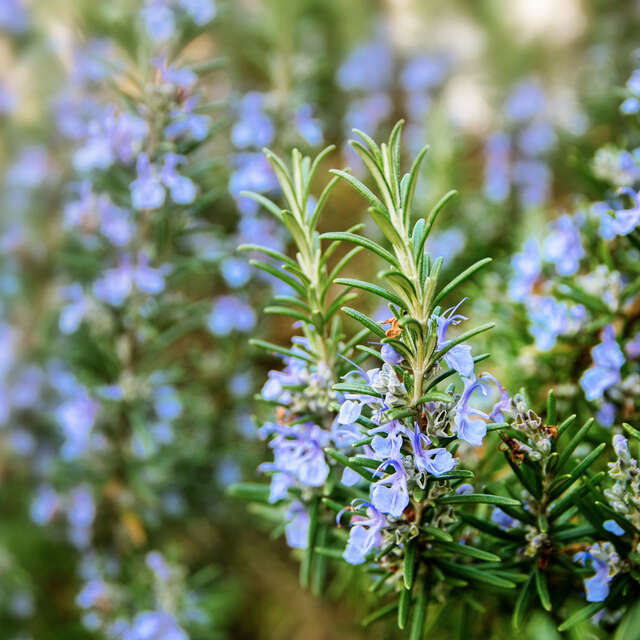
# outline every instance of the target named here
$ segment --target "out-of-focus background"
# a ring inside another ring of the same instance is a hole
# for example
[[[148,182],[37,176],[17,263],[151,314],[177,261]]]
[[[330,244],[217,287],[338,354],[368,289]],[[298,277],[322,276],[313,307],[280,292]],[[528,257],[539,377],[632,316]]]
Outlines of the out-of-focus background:
[[[362,170],[346,143],[354,126],[379,139],[404,117],[407,158],[427,142],[431,145],[417,200],[426,208],[452,187],[461,193],[443,215],[428,247],[454,272],[489,254],[497,261],[492,273],[472,286],[477,317],[489,316],[505,299],[509,260],[525,238],[599,191],[590,168],[594,155],[625,130],[619,91],[637,62],[640,2],[613,3],[595,0],[487,0],[482,2],[409,0],[110,0],[0,0],[0,165],[2,174],[0,248],[0,640],[108,638],[169,640],[227,638],[323,640],[396,637],[382,625],[362,632],[357,623],[367,607],[366,599],[350,595],[355,578],[348,570],[333,577],[322,600],[300,590],[292,554],[260,514],[226,494],[226,486],[240,479],[258,479],[257,466],[266,456],[251,415],[260,410],[253,398],[273,364],[246,343],[250,334],[286,344],[292,326],[259,313],[277,284],[250,268],[246,257],[234,251],[240,243],[266,244],[286,251],[287,238],[264,209],[240,194],[245,188],[277,197],[276,181],[260,151],[265,145],[282,154],[297,146],[309,154],[335,144],[324,165]],[[494,338],[492,369],[508,387],[522,371],[513,350],[531,350],[532,339],[524,332],[517,340]],[[321,227],[341,231],[361,220],[363,206],[346,187],[336,188]],[[144,165],[150,154],[164,154],[162,167]],[[493,628],[494,637],[512,637],[508,626]],[[533,619],[529,637],[542,637]],[[353,269],[371,268],[364,258]]]

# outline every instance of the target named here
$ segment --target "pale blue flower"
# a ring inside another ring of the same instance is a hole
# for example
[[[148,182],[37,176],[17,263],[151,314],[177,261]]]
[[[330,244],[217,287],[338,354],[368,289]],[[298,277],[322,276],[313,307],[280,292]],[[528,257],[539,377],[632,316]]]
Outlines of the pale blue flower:
[[[610,519],[603,522],[603,528],[607,531],[617,536],[622,536],[625,532],[623,528],[614,520]]]
[[[355,515],[351,518],[349,539],[343,557],[349,564],[356,565],[364,563],[366,557],[372,550],[380,547],[382,538],[381,531],[386,525],[386,518],[372,503],[362,500],[354,500],[351,508],[365,508],[368,516]],[[344,511],[337,515],[338,524]]]
[[[602,398],[605,391],[620,380],[621,376],[620,371],[626,359],[615,338],[615,329],[610,325],[603,330],[601,343],[594,347],[591,351],[594,365],[585,371],[580,380],[580,384],[588,401]]]
[[[409,496],[407,484],[407,474],[402,465],[398,460],[389,459],[383,462],[378,468],[376,473],[380,474],[382,470],[390,466],[393,467],[393,473],[374,482],[371,486],[371,501],[377,510],[395,517],[401,517],[404,510],[409,503]]]

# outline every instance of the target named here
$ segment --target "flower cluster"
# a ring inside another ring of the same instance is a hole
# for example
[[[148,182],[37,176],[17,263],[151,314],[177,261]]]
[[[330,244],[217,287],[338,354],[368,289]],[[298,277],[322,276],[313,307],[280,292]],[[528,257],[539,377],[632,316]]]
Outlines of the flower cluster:
[[[529,330],[541,359],[559,362],[569,356],[575,364],[568,366],[570,371],[582,367],[577,373],[579,385],[587,400],[596,404],[599,423],[608,427],[620,419],[630,419],[634,414],[634,399],[640,390],[636,359],[639,353],[636,347],[638,330],[635,319],[637,291],[633,284],[634,274],[633,264],[637,252],[635,235],[638,218],[637,194],[633,188],[639,177],[637,164],[632,153],[603,148],[596,155],[593,168],[597,176],[610,184],[602,201],[581,204],[573,215],[565,214],[550,223],[544,239],[530,238],[513,258],[509,294],[512,300],[525,306]],[[577,340],[584,352],[591,351],[591,365],[585,368],[579,361],[587,358],[566,352],[565,345]]]

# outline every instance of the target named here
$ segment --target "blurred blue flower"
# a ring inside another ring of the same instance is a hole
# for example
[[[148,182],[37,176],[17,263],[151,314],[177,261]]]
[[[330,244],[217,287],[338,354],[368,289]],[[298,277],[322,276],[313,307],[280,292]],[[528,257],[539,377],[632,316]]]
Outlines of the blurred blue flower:
[[[303,104],[296,110],[294,121],[295,126],[298,132],[310,145],[315,146],[322,144],[323,140],[323,131],[320,119],[313,118],[313,107],[309,104]]]
[[[492,510],[491,517],[491,521],[495,524],[501,528],[507,530],[520,526],[520,522],[514,518],[505,513],[504,511],[497,507]]]
[[[538,114],[544,109],[546,101],[544,93],[538,82],[534,80],[529,79],[521,82],[511,91],[505,103],[504,108],[507,118],[514,122],[521,122],[529,119]]]
[[[409,503],[409,496],[407,484],[408,476],[401,462],[394,459],[390,459],[383,462],[378,468],[376,472],[379,475],[384,468],[393,467],[393,472],[389,475],[372,483],[371,488],[371,501],[375,508],[382,513],[388,514],[394,517],[401,517],[404,510]]]
[[[255,326],[256,318],[255,312],[249,304],[240,298],[233,296],[221,296],[215,300],[213,309],[207,320],[207,324],[212,333],[218,336],[228,336],[234,329],[243,332],[248,332]]]
[[[238,106],[240,117],[232,128],[231,137],[233,144],[239,148],[255,147],[260,148],[268,145],[272,142],[274,134],[274,127],[270,117],[263,112],[264,98],[259,92],[252,91],[248,93],[243,97]]]
[[[545,297],[534,296],[527,302],[527,309],[529,317],[529,332],[534,337],[536,347],[541,351],[548,351],[555,346],[558,336],[563,335],[569,330],[569,316],[567,307],[565,303],[556,301],[555,298],[549,296]]]
[[[147,0],[147,4],[140,12],[142,18],[148,35],[154,40],[158,42],[163,42],[169,40],[175,32],[175,20],[173,11],[169,8],[164,0]]]
[[[251,268],[248,262],[241,258],[229,257],[221,265],[222,274],[229,287],[236,288],[245,286],[249,280],[251,275]]]
[[[503,202],[507,199],[510,189],[509,166],[509,157],[511,146],[511,142],[508,134],[501,132],[497,132],[490,135],[485,145],[485,167],[484,190],[487,197],[493,202]]]
[[[605,391],[620,380],[621,376],[620,371],[626,359],[615,338],[615,328],[609,324],[602,332],[602,342],[591,349],[594,365],[585,371],[580,380],[580,384],[588,401],[602,398]]]
[[[30,517],[36,524],[43,525],[50,522],[60,507],[61,503],[60,497],[50,484],[43,484],[38,487],[30,506]]]
[[[308,542],[309,516],[303,505],[298,501],[293,501],[289,507],[285,516],[286,525],[285,528],[285,535],[288,545],[292,548],[298,548],[303,549],[307,548]]]
[[[544,249],[545,258],[555,264],[556,272],[562,276],[567,276],[575,274],[578,271],[580,262],[585,253],[581,243],[579,231],[573,218],[568,215],[564,215],[559,218],[550,224],[551,232],[545,240]]]
[[[180,627],[174,617],[168,613],[163,611],[144,611],[136,615],[131,626],[122,637],[122,640],[189,640],[187,633]]]
[[[339,87],[346,91],[365,91],[372,92],[386,88],[391,81],[393,69],[391,51],[385,44],[373,42],[368,44],[362,45],[353,50],[338,70],[336,80]]]
[[[362,500],[355,500],[350,508],[366,508],[367,516],[356,515],[352,516],[350,524],[350,533],[346,548],[342,556],[349,564],[356,565],[364,563],[366,557],[372,550],[380,547],[382,540],[381,533],[387,523],[386,518],[372,503]],[[342,515],[342,511],[337,518],[338,524]]]

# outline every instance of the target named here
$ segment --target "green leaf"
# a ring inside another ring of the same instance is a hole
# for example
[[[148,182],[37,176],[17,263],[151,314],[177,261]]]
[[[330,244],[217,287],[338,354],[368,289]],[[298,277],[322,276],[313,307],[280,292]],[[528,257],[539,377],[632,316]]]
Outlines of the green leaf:
[[[548,590],[546,574],[540,570],[536,563],[534,571],[536,588],[542,607],[547,611],[552,611],[552,606]]]
[[[398,307],[403,308],[403,302],[396,295],[377,285],[359,280],[348,278],[339,278],[335,280],[336,284],[340,284],[364,290],[387,300]]]
[[[263,309],[264,313],[274,315],[281,315],[288,316],[306,323],[315,325],[309,317],[308,315],[302,312],[282,306],[269,305]]]
[[[347,265],[356,255],[362,251],[362,247],[355,247],[350,251],[345,254],[338,262],[333,269],[327,278],[327,282],[325,284],[323,288],[322,295],[324,296],[326,292],[331,284],[335,280],[337,276]]]
[[[296,291],[303,297],[306,297],[306,291],[303,285],[297,280],[272,265],[256,260],[249,260],[250,264],[270,274],[284,282]]]
[[[398,606],[398,601],[390,603],[378,609],[370,614],[361,621],[361,626],[366,627],[375,622],[393,613]]]
[[[622,426],[623,428],[629,436],[635,439],[640,441],[640,431],[637,430],[627,423],[623,423]]]
[[[313,231],[316,227],[318,218],[323,210],[329,195],[339,180],[339,177],[333,177],[325,187],[321,193],[316,204],[316,207],[311,218],[309,225],[309,229]],[[308,198],[308,189],[310,186],[310,182],[305,191],[305,198]]]
[[[558,440],[560,437],[573,422],[576,418],[576,414],[572,414],[563,421],[558,427]]]
[[[276,353],[314,364],[314,360],[304,352],[296,351],[259,339],[250,339],[249,343],[254,346],[262,349],[266,351]]]
[[[425,526],[420,527],[423,531],[437,540],[448,542],[453,542],[453,538],[450,533],[444,530],[437,527]]]
[[[463,578],[497,587],[510,589],[515,588],[516,584],[508,580],[501,578],[490,573],[485,569],[481,570],[467,565],[461,565],[441,559],[437,559],[437,564],[443,571]]]
[[[568,298],[582,304],[589,309],[597,314],[605,314],[608,316],[613,315],[613,313],[602,299],[586,292],[569,279],[563,278],[559,280],[565,289],[561,287],[556,287],[555,290],[559,297]]]
[[[404,630],[409,617],[411,602],[411,589],[403,588],[401,590],[398,607],[397,623],[399,630]]]
[[[446,353],[459,344],[479,334],[495,327],[495,323],[491,322],[475,328],[464,333],[448,342],[444,347],[434,353],[433,360],[436,361],[443,357]]]
[[[580,623],[590,618],[606,606],[606,602],[597,602],[584,606],[573,614],[566,620],[558,626],[558,631],[562,632],[570,629]]]
[[[459,495],[455,494],[438,498],[434,501],[440,504],[486,504],[510,506],[519,506],[520,502],[512,498],[489,494],[463,494]]]
[[[416,563],[416,542],[415,539],[408,541],[405,548],[404,565],[403,577],[405,589],[410,590],[412,589],[415,577]]]
[[[550,488],[549,495],[551,499],[554,499],[568,489],[599,456],[606,446],[606,443],[602,443],[580,462],[568,475],[569,477],[564,481],[558,482]]]
[[[398,268],[398,264],[396,259],[392,254],[375,242],[365,237],[356,234],[345,232],[329,232],[321,235],[320,239],[327,240],[349,242],[353,243],[370,250],[378,255],[384,260],[394,267]]]
[[[429,588],[428,587],[427,578],[425,578],[421,585],[416,601],[409,638],[409,640],[422,640],[424,634],[425,628],[426,613],[427,609]]]
[[[557,417],[556,412],[556,400],[555,393],[553,390],[549,390],[547,397],[547,410],[546,421],[548,425],[555,425]]]
[[[512,542],[521,542],[523,538],[523,534],[514,531],[504,530],[494,524],[488,520],[479,518],[470,514],[462,513],[460,515],[461,519],[481,531],[497,538]]]
[[[311,310],[309,306],[303,301],[298,298],[292,296],[282,295],[276,295],[271,301],[277,303],[297,307],[304,310],[309,314],[311,314]]]
[[[240,195],[254,200],[260,204],[272,213],[278,220],[282,221],[282,210],[277,205],[267,198],[257,193],[250,191],[241,191]]]
[[[349,302],[357,298],[357,294],[353,292],[348,289],[346,289],[333,301],[326,311],[325,316],[325,322],[328,322],[345,302]]]
[[[487,257],[478,261],[469,267],[455,278],[441,290],[432,303],[435,306],[454,289],[484,266],[492,262],[492,258]]]
[[[402,204],[403,208],[406,212],[410,212],[418,179],[420,168],[426,154],[429,150],[429,146],[425,145],[417,155],[408,174],[408,178],[407,185]],[[415,251],[414,255],[419,255],[419,251]],[[424,245],[424,240],[421,241],[422,245]],[[422,235],[421,231],[420,238]]]
[[[512,619],[512,624],[515,629],[520,629],[528,610],[529,604],[533,595],[534,577],[532,573],[524,584],[520,592],[514,608]]]
[[[426,229],[425,240],[430,232],[436,219],[440,212],[449,201],[456,195],[457,195],[457,191],[451,190],[442,197],[431,210],[426,220]]]
[[[348,172],[336,169],[331,169],[329,172],[341,178],[351,185],[355,189],[367,200],[369,201],[372,206],[385,210],[383,204],[371,190],[366,187],[363,183]]]
[[[247,251],[260,252],[288,265],[293,268],[298,268],[298,264],[292,259],[282,253],[267,247],[263,247],[259,245],[249,244],[242,244],[236,250],[246,252]]]
[[[345,393],[351,393],[367,395],[377,397],[381,396],[368,385],[355,383],[346,382],[334,384],[332,388],[337,391]]]
[[[345,314],[361,323],[374,334],[381,338],[385,337],[385,332],[381,326],[364,314],[356,310],[349,307],[343,307],[342,310]]]
[[[444,402],[448,403],[453,402],[453,397],[449,394],[442,392],[436,391],[432,391],[421,397],[418,401],[418,404],[421,404],[431,402]]]
[[[228,495],[245,500],[256,502],[268,503],[269,499],[270,489],[268,485],[247,482],[245,483],[236,483],[229,486],[227,490]]]
[[[327,448],[323,451],[328,455],[345,466],[351,468],[368,481],[371,482],[376,478],[367,469],[351,461],[348,457],[337,451],[329,448]]]
[[[489,562],[500,562],[501,558],[493,553],[464,544],[442,542],[438,542],[436,548],[441,548],[451,552]]]
[[[307,547],[300,569],[300,582],[302,587],[307,588],[310,586],[310,579],[316,540],[319,522],[319,499],[315,498],[312,502],[308,510],[309,514],[309,523],[308,530]]]
[[[594,424],[594,419],[590,417],[574,436],[560,454],[555,470],[560,471],[563,467],[579,444],[583,442],[586,435],[590,428]]]
[[[315,554],[339,560],[343,559],[344,550],[337,548],[332,548],[316,546],[315,549]]]

